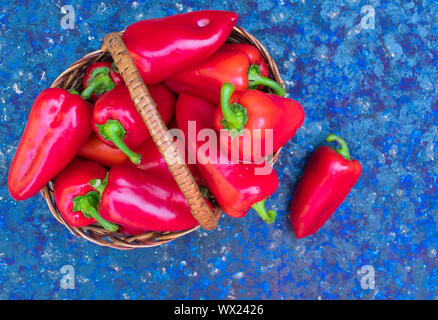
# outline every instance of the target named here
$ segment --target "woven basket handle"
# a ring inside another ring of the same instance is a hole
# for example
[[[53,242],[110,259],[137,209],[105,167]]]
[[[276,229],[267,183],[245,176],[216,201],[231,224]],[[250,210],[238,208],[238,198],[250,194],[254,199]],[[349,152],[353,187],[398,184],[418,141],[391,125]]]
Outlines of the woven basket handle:
[[[137,110],[143,119],[157,147],[167,164],[175,180],[185,197],[191,209],[191,213],[203,229],[207,230],[211,230],[217,227],[219,216],[220,218],[220,210],[213,211],[206,202],[177,147],[168,131],[167,127],[156,108],[156,104],[150,95],[148,90],[141,77],[119,33],[110,33],[105,37],[102,50],[110,53],[129,91]]]

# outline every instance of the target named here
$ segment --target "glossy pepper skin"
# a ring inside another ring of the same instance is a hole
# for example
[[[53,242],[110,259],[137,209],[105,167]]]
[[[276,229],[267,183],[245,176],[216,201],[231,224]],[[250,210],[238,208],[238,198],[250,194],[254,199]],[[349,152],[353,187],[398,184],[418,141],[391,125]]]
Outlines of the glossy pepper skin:
[[[120,232],[124,234],[131,235],[133,236],[143,234],[149,231],[145,230],[133,229],[132,228],[121,226],[119,229]]]
[[[175,181],[170,179],[164,179],[154,174],[126,165],[120,165],[110,169],[108,176],[107,182],[102,182],[98,180],[89,182],[101,193],[99,212],[104,219],[123,226],[129,229],[156,231],[178,231],[188,229],[198,225],[197,221],[193,218],[188,203]]]
[[[110,146],[119,148],[134,163],[138,164],[141,160],[140,155],[132,151],[150,138],[149,132],[143,120],[137,110],[130,96],[129,90],[124,83],[120,83],[119,85],[99,98],[94,107],[92,121],[92,128],[101,140]],[[175,107],[175,96],[168,88],[161,84],[157,84],[147,87],[150,93],[157,105],[157,108],[164,122],[168,123],[174,115]]]
[[[195,65],[212,55],[227,39],[238,19],[238,15],[233,12],[209,10],[184,13],[161,18],[139,21],[129,26],[123,34],[123,40],[143,79],[146,84],[157,84],[183,68]]]
[[[335,135],[331,134],[327,137],[327,141],[336,141],[340,144],[340,148],[336,150],[327,146],[323,146],[317,149],[312,155],[307,164],[304,172],[297,186],[291,203],[290,212],[291,221],[295,234],[297,238],[302,238],[314,233],[320,229],[345,199],[359,178],[362,170],[361,164],[356,160],[351,160],[347,145],[344,140]]]
[[[250,161],[259,161],[280,148],[294,136],[297,130],[304,123],[304,113],[303,109],[299,103],[293,100],[276,95],[262,92],[257,90],[235,91],[232,84],[225,83],[222,87],[221,98],[221,106],[216,109],[214,117],[214,126],[216,130],[221,131],[226,135],[226,139],[221,139],[221,146],[225,152],[229,153],[233,150],[239,150],[238,154],[239,160]],[[272,129],[271,134],[265,129]],[[254,133],[257,129],[259,134]]]
[[[205,100],[185,94],[181,94],[177,100],[176,117],[178,126],[184,133],[187,140],[186,144],[190,154],[197,155],[196,162],[197,167],[200,174],[204,179],[209,189],[216,199],[222,209],[229,215],[235,217],[241,217],[245,216],[250,208],[254,208],[266,223],[274,223],[276,212],[271,210],[267,211],[264,205],[267,198],[274,193],[278,186],[278,177],[276,172],[267,164],[269,169],[268,172],[257,172],[257,168],[260,170],[265,164],[255,164],[233,163],[224,153],[220,152],[219,143],[216,147],[217,152],[198,152],[205,142],[196,140],[190,135],[189,121],[196,121],[196,136],[202,129],[211,129],[214,133],[213,126],[213,116],[215,107]]]
[[[90,122],[91,118],[92,106],[78,95],[59,88],[50,88],[42,91],[37,97],[33,104],[27,123],[11,165],[8,178],[8,185],[11,196],[16,200],[24,200],[33,196],[63,169],[74,157],[81,146],[86,140],[91,132]]]
[[[100,139],[99,139],[95,133],[92,133],[84,144],[80,148],[78,152],[79,156],[95,161],[107,167],[110,167],[124,163],[126,161],[130,161],[128,158],[120,149],[111,147]]]
[[[54,180],[54,196],[56,204],[62,215],[68,224],[74,227],[83,227],[98,222],[106,229],[112,231],[116,231],[119,227],[102,219],[97,210],[99,199],[99,194],[89,185],[89,181],[93,179],[104,179],[107,173],[105,168],[95,162],[76,157],[70,163]]]
[[[116,70],[115,67],[112,63],[107,61],[93,63],[87,68],[84,74],[83,80],[83,84],[84,90],[80,95],[85,99],[90,100],[95,103],[102,94],[111,90],[120,83],[124,81],[121,76]]]
[[[223,83],[232,83],[237,90],[260,89],[264,85],[273,88],[278,95],[283,96],[287,93],[279,84],[268,78],[269,74],[268,68],[263,58],[258,49],[253,46],[248,44],[226,43],[214,54],[206,60],[198,65],[184,69],[172,76],[164,82],[172,91],[179,93],[186,93],[191,95],[200,97],[216,105],[220,103],[221,89]]]

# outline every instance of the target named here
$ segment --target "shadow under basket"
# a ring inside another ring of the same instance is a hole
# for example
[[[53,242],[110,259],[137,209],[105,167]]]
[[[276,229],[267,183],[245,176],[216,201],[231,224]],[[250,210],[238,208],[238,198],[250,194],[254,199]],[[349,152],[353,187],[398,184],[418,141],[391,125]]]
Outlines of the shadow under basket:
[[[190,229],[177,232],[158,232],[154,231],[146,232],[140,235],[129,235],[118,232],[113,232],[106,230],[98,224],[94,224],[79,228],[70,226],[64,219],[57,207],[54,199],[53,188],[53,182],[49,182],[41,191],[42,195],[47,203],[50,211],[56,219],[68,229],[75,236],[84,238],[98,245],[110,247],[117,249],[126,249],[143,248],[157,246],[166,243],[183,236],[199,228],[199,226]],[[99,61],[109,61],[113,60],[114,54],[109,52],[104,43],[102,49],[91,52],[68,67],[53,83],[51,87],[57,87],[69,90],[73,89],[79,91],[83,89],[82,82],[85,71],[90,64]],[[246,43],[257,47],[263,56],[269,68],[270,78],[283,85],[277,66],[267,51],[263,46],[255,37],[248,33],[241,27],[235,26],[227,41],[235,43]],[[212,212],[218,219],[222,211],[220,207],[214,204]],[[272,165],[276,162],[280,153],[280,148],[274,154],[270,161]],[[123,78],[127,84],[127,80],[121,72]],[[124,32],[116,33],[119,36]],[[192,207],[192,212],[196,218],[194,211]],[[120,68],[115,58],[116,65]]]

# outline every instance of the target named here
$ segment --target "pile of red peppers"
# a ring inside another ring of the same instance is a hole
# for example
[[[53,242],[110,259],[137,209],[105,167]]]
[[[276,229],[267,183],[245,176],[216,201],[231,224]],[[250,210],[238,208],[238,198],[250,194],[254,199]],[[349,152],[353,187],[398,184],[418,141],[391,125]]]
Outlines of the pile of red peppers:
[[[213,200],[230,217],[243,217],[253,208],[266,223],[274,223],[276,211],[266,209],[266,202],[277,189],[279,182],[278,173],[268,164],[271,155],[291,140],[304,121],[304,111],[299,103],[286,97],[285,89],[269,77],[269,69],[262,54],[253,45],[226,42],[238,18],[237,13],[222,11],[198,11],[161,18],[139,21],[128,27],[123,35],[123,39],[165,123],[172,129],[179,129],[183,134],[183,139],[176,139],[176,145],[185,158],[189,168],[204,193],[208,204]],[[53,181],[55,202],[65,221],[76,228],[98,223],[109,231],[137,234],[147,231],[181,231],[197,226],[187,202],[175,181],[136,109],[126,86],[115,65],[110,60],[89,64],[83,78],[83,88],[80,92],[54,88],[46,89],[37,96],[9,171],[8,185],[11,196],[17,200],[24,200],[36,195],[48,182]],[[346,142],[332,133],[326,140],[338,142],[340,148],[321,147],[313,154],[295,191],[290,210],[292,226],[298,239],[317,231],[340,205],[360,176],[361,166],[359,162],[351,159]],[[206,129],[221,137],[208,143],[213,148],[206,153],[203,139],[189,139],[192,132],[198,138]],[[197,155],[194,162],[189,161],[190,155]]]

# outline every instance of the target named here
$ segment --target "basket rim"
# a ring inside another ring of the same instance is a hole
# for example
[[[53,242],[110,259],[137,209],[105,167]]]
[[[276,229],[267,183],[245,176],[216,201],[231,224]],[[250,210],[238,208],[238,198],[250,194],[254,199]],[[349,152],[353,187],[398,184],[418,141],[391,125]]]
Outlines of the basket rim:
[[[65,226],[74,236],[84,238],[89,241],[98,245],[123,250],[154,247],[170,242],[194,231],[201,227],[198,225],[190,229],[173,232],[163,232],[149,231],[143,234],[137,235],[127,235],[120,232],[110,232],[95,224],[83,227],[74,227],[69,225],[59,211],[54,200],[53,191],[53,183],[49,182],[41,191],[42,196],[48,205],[50,211],[57,221]],[[107,55],[101,48],[88,53],[81,58],[69,65],[66,70],[59,74],[50,87],[62,87],[65,89],[81,85],[82,79],[78,82],[77,76],[83,68],[94,62],[99,61]],[[249,33],[243,28],[236,25],[227,40],[233,42],[242,42],[243,38],[246,42],[255,46],[262,54],[268,66],[270,77],[280,84],[285,85],[279,72],[278,67],[266,48],[261,44],[259,40]],[[282,148],[280,148],[274,152],[269,162],[273,166],[278,159]],[[222,211],[221,207],[217,206],[213,209]],[[117,33],[123,34],[124,30]],[[233,32],[235,39],[233,38]]]

